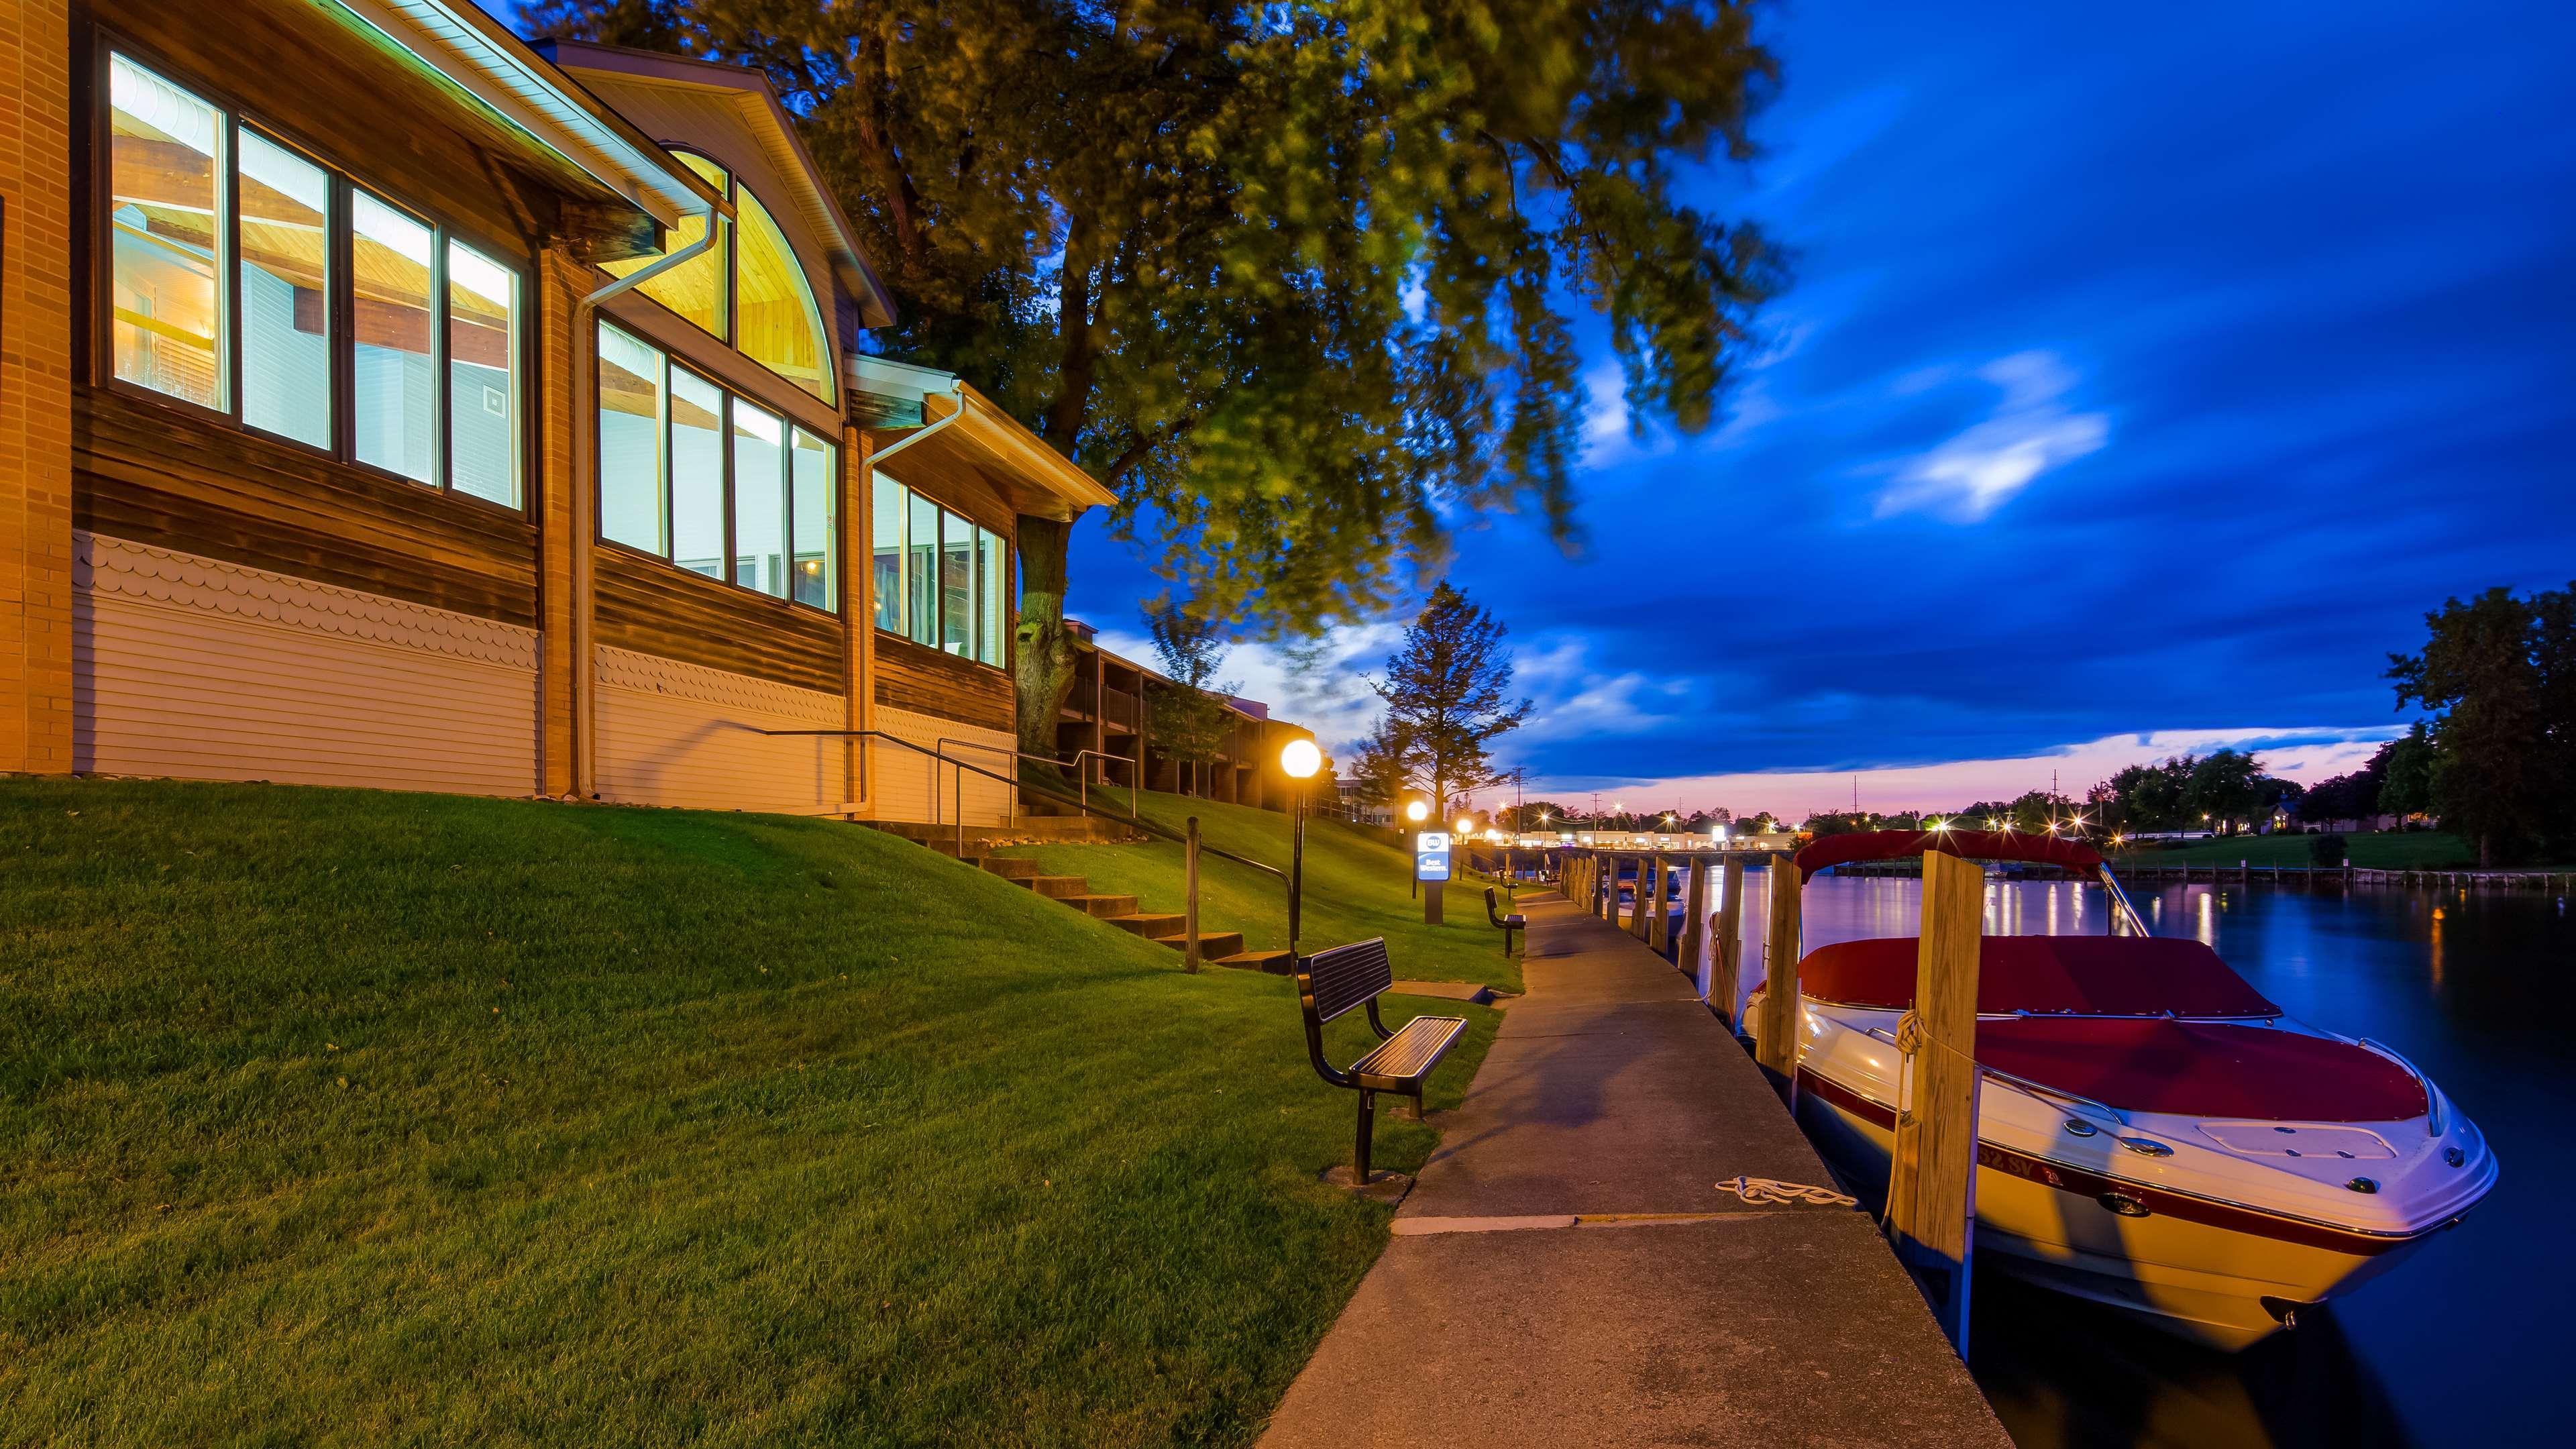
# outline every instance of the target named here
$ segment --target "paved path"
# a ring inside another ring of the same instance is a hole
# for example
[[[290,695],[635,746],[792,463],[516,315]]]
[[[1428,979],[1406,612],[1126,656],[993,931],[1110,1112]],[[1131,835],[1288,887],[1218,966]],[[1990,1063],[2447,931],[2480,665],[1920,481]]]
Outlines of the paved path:
[[[1523,898],[1531,921],[1526,996],[1512,1005],[1460,1110],[1434,1118],[1445,1138],[1397,1215],[1394,1238],[1275,1413],[1261,1449],[1595,1445],[2009,1445],[2008,1439],[1869,1220],[1855,1210],[1749,1207],[1713,1185],[1739,1174],[1821,1185],[1831,1179],[1760,1074],[1674,969],[1625,934],[1551,897]]]

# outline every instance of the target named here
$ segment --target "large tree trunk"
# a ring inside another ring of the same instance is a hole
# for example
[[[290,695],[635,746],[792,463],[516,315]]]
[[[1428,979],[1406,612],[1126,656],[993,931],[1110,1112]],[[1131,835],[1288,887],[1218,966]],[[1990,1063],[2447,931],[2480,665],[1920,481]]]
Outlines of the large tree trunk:
[[[1071,523],[1023,514],[1017,520],[1021,586],[1013,665],[1020,749],[1050,758],[1058,758],[1057,728],[1063,705],[1073,686],[1078,651],[1064,621]]]

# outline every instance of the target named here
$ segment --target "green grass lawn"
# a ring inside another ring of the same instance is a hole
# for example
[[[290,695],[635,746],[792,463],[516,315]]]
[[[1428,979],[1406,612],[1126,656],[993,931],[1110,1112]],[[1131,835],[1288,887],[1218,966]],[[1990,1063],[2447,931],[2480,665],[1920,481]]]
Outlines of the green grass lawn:
[[[1384,936],[1398,978],[1474,982],[1521,990],[1518,962],[1501,954],[1501,934],[1485,919],[1482,881],[1452,881],[1445,892],[1443,926],[1426,926],[1412,885],[1412,857],[1393,833],[1328,819],[1308,820],[1300,946],[1307,950]],[[1049,873],[1086,876],[1096,892],[1136,895],[1143,911],[1179,912],[1184,898],[1181,845],[1159,840],[1129,845],[1076,844],[1012,847],[1002,853],[1037,857]],[[1156,792],[1143,792],[1135,807],[1144,818],[1178,834],[1188,816],[1200,818],[1203,843],[1285,870],[1289,862],[1291,821],[1279,812]],[[1277,879],[1203,852],[1201,888],[1201,930],[1243,932],[1248,949],[1285,949],[1285,893]],[[1092,799],[1126,807],[1127,791],[1093,786]]]
[[[0,1443],[17,1444],[1115,1445],[1247,1443],[1385,1241],[1388,1214],[1316,1180],[1347,1153],[1353,1098],[1314,1079],[1286,979],[1232,971],[1183,976],[1176,955],[888,836],[843,824],[769,817],[256,786],[0,779]],[[1475,1029],[1434,1080],[1434,1106],[1455,1102],[1491,1036],[1493,1014],[1466,1007]],[[1429,1153],[1434,1131],[1381,1114],[1380,1161],[1409,1170]]]
[[[2188,843],[2171,849],[2144,849],[2114,854],[2115,862],[2147,865],[2234,864],[2241,860],[2257,866],[2304,866],[2310,864],[2313,836],[2296,834],[2242,836]],[[2345,837],[2353,866],[2395,869],[2474,868],[2475,852],[2455,834],[2430,831],[2353,834]]]

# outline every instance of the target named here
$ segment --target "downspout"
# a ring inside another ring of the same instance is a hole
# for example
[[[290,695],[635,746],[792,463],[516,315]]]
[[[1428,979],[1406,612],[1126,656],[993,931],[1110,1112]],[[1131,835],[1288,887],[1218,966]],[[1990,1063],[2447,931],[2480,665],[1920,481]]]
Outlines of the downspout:
[[[874,468],[885,459],[892,456],[938,432],[962,418],[967,407],[962,379],[953,378],[946,395],[953,403],[952,413],[916,430],[887,447],[872,454],[868,465],[869,475],[866,480],[873,498]]]
[[[571,699],[573,740],[571,791],[576,799],[595,799],[596,718],[592,636],[594,619],[593,547],[596,535],[595,422],[597,370],[595,312],[608,299],[714,250],[719,237],[718,214],[731,218],[731,206],[712,201],[705,210],[706,224],[701,239],[640,269],[600,286],[578,300],[572,312],[573,385],[570,582],[572,601]]]

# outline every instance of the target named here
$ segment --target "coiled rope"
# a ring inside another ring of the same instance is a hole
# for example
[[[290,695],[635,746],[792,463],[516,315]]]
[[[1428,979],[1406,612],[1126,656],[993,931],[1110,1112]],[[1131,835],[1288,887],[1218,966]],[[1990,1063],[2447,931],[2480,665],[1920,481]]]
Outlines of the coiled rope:
[[[1827,1188],[1740,1175],[1733,1179],[1716,1183],[1719,1189],[1733,1192],[1748,1205],[1804,1203],[1823,1206],[1852,1207],[1857,1205],[1857,1198]]]

